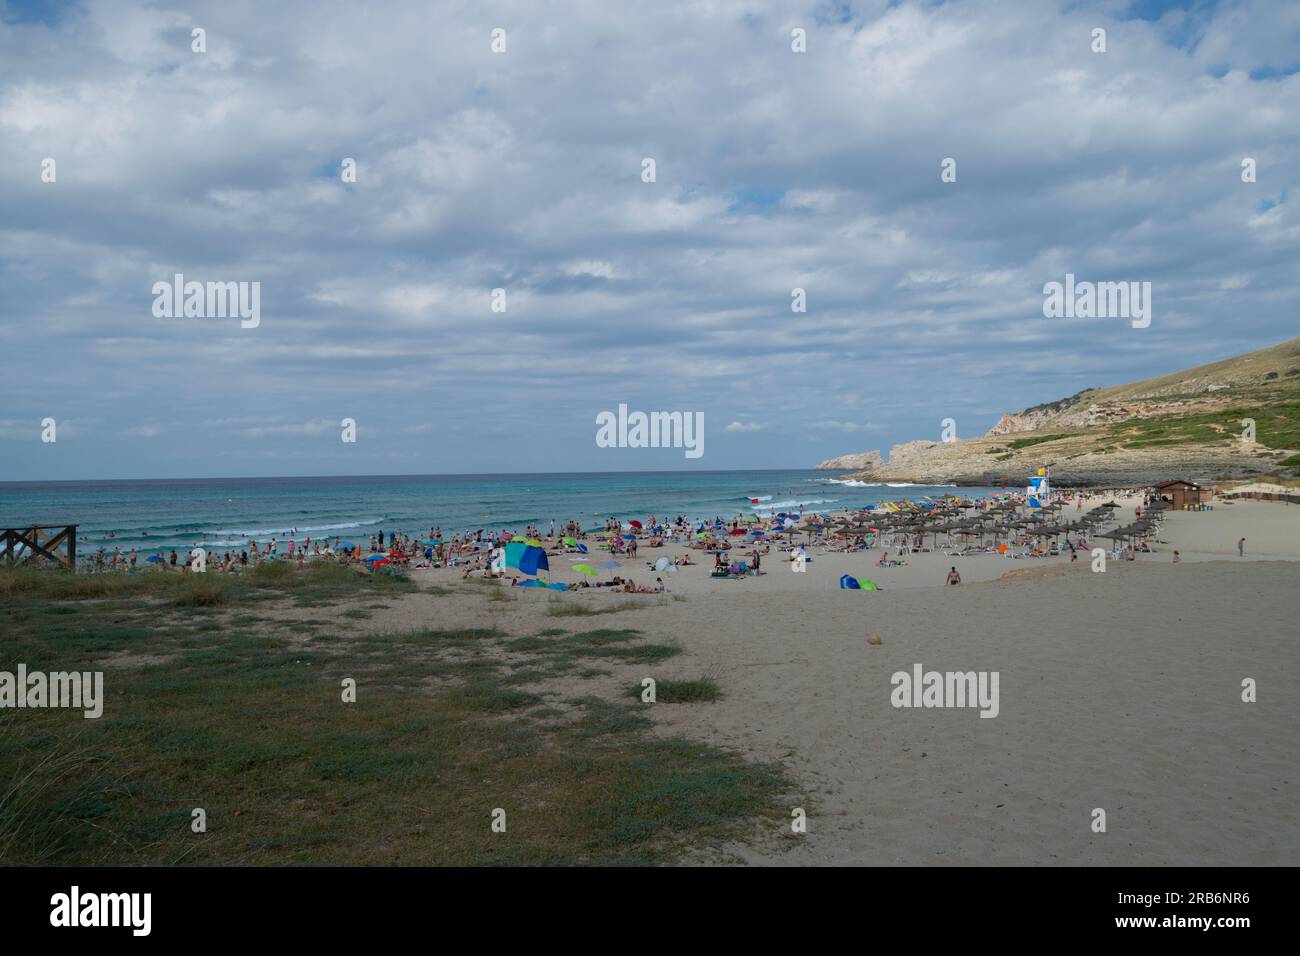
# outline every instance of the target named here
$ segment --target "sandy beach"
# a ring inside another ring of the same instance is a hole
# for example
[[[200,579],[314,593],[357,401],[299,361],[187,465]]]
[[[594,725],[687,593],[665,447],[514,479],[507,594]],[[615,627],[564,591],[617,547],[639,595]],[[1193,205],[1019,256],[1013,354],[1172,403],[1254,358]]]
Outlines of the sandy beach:
[[[737,593],[751,595],[776,592],[821,593],[837,588],[840,575],[868,578],[884,589],[943,586],[950,568],[956,567],[964,583],[990,582],[1015,572],[1071,563],[1068,551],[1058,556],[1018,558],[989,555],[948,556],[943,553],[943,537],[932,551],[930,535],[924,537],[925,550],[902,555],[905,566],[879,568],[880,547],[850,554],[817,547],[809,548],[805,573],[792,572],[788,555],[775,548],[763,557],[762,576],[721,579],[711,578],[713,555],[670,544],[655,549],[642,543],[637,559],[618,558],[620,569],[601,572],[601,581],[615,574],[646,586],[662,576],[668,593],[688,595]],[[1175,549],[1185,563],[1231,558],[1234,562],[1300,558],[1300,509],[1286,504],[1246,500],[1229,502],[1219,499],[1212,510],[1200,512],[1171,512],[1165,517],[1160,539],[1151,541],[1153,553],[1139,554],[1134,563],[1146,565],[1172,563]],[[582,581],[584,576],[571,570],[577,564],[601,564],[609,555],[552,553],[546,580],[564,582]],[[1105,501],[1117,501],[1118,523],[1131,523],[1141,497],[1098,495],[1085,504],[1085,509]],[[647,567],[663,555],[672,560],[687,553],[696,564],[680,567],[671,576],[658,573]],[[463,568],[429,569],[417,568],[412,573],[423,579],[446,582],[461,578]],[[1241,536],[1247,539],[1245,554],[1239,557],[1235,545]],[[1105,547],[1109,555],[1111,542],[1101,538],[1089,545]],[[1080,552],[1078,564],[1086,568],[1090,557]],[[890,559],[900,559],[896,549],[890,548]],[[742,559],[752,548],[740,546]],[[1061,516],[1073,518],[1073,506]]]
[[[779,864],[955,864],[1294,865],[1300,856],[1300,819],[1294,798],[1300,699],[1286,681],[1296,663],[1295,624],[1300,605],[1300,510],[1273,502],[1217,503],[1213,511],[1169,515],[1156,551],[1093,574],[1088,561],[912,554],[906,567],[879,571],[869,555],[820,554],[802,575],[775,561],[761,578],[715,580],[706,565],[680,569],[664,595],[623,595],[591,590],[558,594],[491,583],[434,599],[424,593],[403,597],[374,624],[385,629],[492,625],[518,635],[534,634],[552,602],[580,603],[599,613],[601,626],[632,628],[683,644],[686,653],[660,666],[620,666],[592,681],[542,682],[529,689],[558,697],[578,691],[612,694],[641,679],[714,677],[724,690],[719,702],[684,706],[648,705],[659,734],[679,733],[789,766],[804,790],[790,799],[809,813],[807,835],[765,830],[750,843],[704,853],[695,861]],[[969,708],[899,709],[891,705],[891,675],[920,663],[926,670],[999,672],[1001,706],[992,720]],[[879,592],[839,590],[839,573],[870,574],[885,587]],[[448,569],[412,573],[453,585],[461,572]],[[1258,701],[1242,702],[1242,680],[1258,681]],[[941,583],[954,562],[966,582],[958,588]],[[1106,833],[1090,829],[1096,807],[1106,811]],[[1244,559],[1234,554],[1240,536],[1248,541]],[[494,590],[505,600],[482,600]]]

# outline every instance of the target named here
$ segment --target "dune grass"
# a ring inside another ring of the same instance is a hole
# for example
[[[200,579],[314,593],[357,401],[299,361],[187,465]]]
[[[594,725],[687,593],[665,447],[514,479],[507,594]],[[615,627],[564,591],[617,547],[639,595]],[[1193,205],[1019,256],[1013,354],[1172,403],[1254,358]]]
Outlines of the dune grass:
[[[652,605],[643,600],[629,599],[607,604],[592,605],[558,599],[552,599],[547,602],[546,611],[547,615],[553,617],[583,617],[614,613],[631,610],[639,610]]]
[[[721,696],[720,686],[714,678],[706,676],[696,679],[655,679],[655,697],[657,703],[693,703],[717,701]],[[644,690],[640,682],[629,686],[628,691],[629,695],[640,700]]]
[[[347,581],[296,569],[211,585],[106,575],[126,582],[82,588],[74,576],[0,572],[0,628],[8,636],[4,666],[20,661],[33,670],[103,669],[106,711],[97,721],[66,710],[0,710],[0,865],[458,864],[651,864],[672,861],[683,851],[747,838],[759,825],[777,831],[788,814],[790,784],[779,768],[681,738],[658,738],[646,707],[621,696],[566,699],[545,688],[550,677],[603,675],[600,664],[653,663],[681,652],[634,629],[548,630],[518,638],[492,627],[420,629],[379,635],[324,610],[285,629],[261,612],[296,607],[303,595],[376,596],[402,586],[363,576]],[[191,812],[201,806],[207,813],[207,832],[191,832]],[[494,834],[490,825],[495,808],[506,811],[507,831]],[[356,681],[356,703],[342,702],[346,679]]]

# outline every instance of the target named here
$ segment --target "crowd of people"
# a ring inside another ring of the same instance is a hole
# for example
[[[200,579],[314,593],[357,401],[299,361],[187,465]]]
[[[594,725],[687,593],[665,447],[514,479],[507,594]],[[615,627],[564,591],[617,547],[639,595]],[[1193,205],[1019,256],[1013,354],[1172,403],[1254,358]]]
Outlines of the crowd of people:
[[[507,543],[522,541],[541,546],[549,555],[576,555],[599,549],[615,560],[636,561],[642,548],[675,550],[667,566],[650,562],[650,570],[663,571],[699,563],[691,556],[703,551],[713,557],[712,576],[761,576],[764,560],[776,545],[792,563],[818,544],[836,551],[882,548],[876,566],[883,569],[906,566],[909,554],[925,550],[923,534],[890,529],[887,534],[845,535],[812,515],[797,524],[780,525],[780,516],[739,513],[729,518],[689,519],[683,515],[626,521],[610,515],[592,528],[577,520],[550,520],[545,528],[531,521],[521,531],[479,528],[445,533],[440,525],[429,526],[427,535],[380,529],[362,539],[298,536],[296,529],[262,542],[255,540],[217,552],[203,537],[190,552],[153,553],[144,559],[147,566],[185,571],[199,568],[220,573],[238,572],[266,561],[288,561],[298,564],[325,560],[367,567],[457,569],[463,578],[488,577],[522,583],[501,560]],[[1028,532],[1005,537],[999,551],[1056,555],[1068,548],[1072,562],[1092,548],[1086,532],[1067,535],[1061,545],[1036,542]],[[141,567],[141,552],[117,546],[110,553],[101,547],[93,556],[94,570],[128,571]],[[601,587],[635,593],[653,593],[665,590],[662,577],[653,585],[638,585],[623,575],[604,580],[575,582],[572,587]],[[982,511],[1020,501],[1025,496],[1014,492],[991,499],[948,499],[943,504]],[[1091,496],[1081,492],[1056,491],[1052,502],[1082,513]],[[883,502],[877,514],[930,507],[927,503]],[[1125,559],[1154,549],[1146,538],[1122,552]],[[1138,517],[1152,502],[1147,493],[1135,511]],[[791,528],[798,528],[799,541],[788,536]],[[1238,543],[1239,554],[1244,552],[1244,539]]]

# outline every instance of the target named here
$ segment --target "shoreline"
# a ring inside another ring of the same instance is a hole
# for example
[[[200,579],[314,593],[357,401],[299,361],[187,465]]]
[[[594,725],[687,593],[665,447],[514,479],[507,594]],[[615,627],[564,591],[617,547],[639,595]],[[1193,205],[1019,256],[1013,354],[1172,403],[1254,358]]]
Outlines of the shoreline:
[[[265,560],[339,561],[373,569],[388,563],[416,575],[441,580],[485,571],[491,551],[510,540],[537,540],[546,552],[551,567],[538,580],[567,584],[606,583],[615,577],[646,587],[661,578],[665,590],[699,591],[718,557],[713,541],[749,564],[757,542],[760,573],[722,582],[723,587],[746,589],[755,585],[802,591],[812,580],[846,574],[872,582],[881,589],[939,583],[952,567],[965,580],[990,580],[1020,564],[1068,564],[1071,551],[1055,542],[1104,545],[1115,560],[1111,541],[1075,541],[1068,535],[1057,535],[1049,550],[1045,539],[1026,539],[1001,554],[962,554],[966,539],[923,532],[919,547],[910,532],[885,530],[877,539],[838,536],[835,522],[868,522],[907,510],[917,513],[956,502],[978,514],[1024,498],[1019,492],[999,492],[991,497],[904,499],[878,502],[870,512],[862,509],[803,512],[789,525],[759,502],[706,530],[717,538],[699,542],[705,523],[675,523],[656,532],[619,521],[621,539],[634,532],[638,548],[635,559],[610,550],[612,519],[600,530],[584,527],[568,545],[559,540],[568,532],[523,528],[485,534],[443,532],[441,540],[399,532],[395,543],[378,550],[374,536],[339,530],[328,536],[281,540],[274,534],[259,540],[258,555],[238,545],[208,544],[207,562],[218,564],[220,571],[234,573]],[[1230,556],[1240,530],[1250,542],[1248,561],[1260,556],[1300,560],[1300,546],[1272,538],[1276,527],[1258,508],[1289,512],[1289,502],[1220,497],[1215,499],[1214,511],[1163,512],[1161,533],[1137,559],[1158,564],[1170,560],[1176,548],[1184,562]],[[1126,525],[1135,520],[1143,499],[1140,491],[1092,489],[1087,495],[1061,489],[1053,493],[1062,523],[1106,501],[1117,503],[1112,524]],[[156,549],[137,548],[137,565],[119,565],[116,570],[180,572],[187,555],[166,546]],[[79,557],[79,571],[112,573],[112,555],[103,548],[103,566],[83,550]],[[805,574],[789,575],[790,547],[796,541],[809,557]],[[594,567],[612,562],[618,565],[580,576],[570,573],[574,566]],[[675,567],[651,567],[662,558],[675,566],[686,555],[691,563]],[[887,567],[868,559],[881,556],[882,550],[889,550]],[[780,529],[798,527],[800,534],[783,536]],[[1212,534],[1191,533],[1196,527],[1217,529]],[[129,549],[121,550],[119,561],[129,562]],[[855,541],[870,544],[844,551]],[[971,560],[977,557],[991,558],[995,564]],[[168,550],[178,555],[173,567]],[[1021,504],[1018,513],[1033,514]]]

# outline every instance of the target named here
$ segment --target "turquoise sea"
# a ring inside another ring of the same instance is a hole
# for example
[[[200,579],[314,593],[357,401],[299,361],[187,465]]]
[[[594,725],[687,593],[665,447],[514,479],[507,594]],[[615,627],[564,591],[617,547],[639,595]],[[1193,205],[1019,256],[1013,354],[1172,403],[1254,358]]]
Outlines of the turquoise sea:
[[[436,525],[447,535],[477,528],[519,530],[531,523],[546,531],[552,518],[559,524],[572,518],[589,527],[612,515],[620,519],[683,516],[693,520],[753,513],[831,511],[904,498],[916,499],[954,493],[953,486],[837,484],[834,472],[760,470],[618,473],[203,479],[0,483],[0,527],[38,524],[79,524],[79,552],[86,556],[99,547],[151,551],[194,546],[232,547],[276,537],[364,539],[381,530],[425,535]],[[963,496],[989,495],[996,489],[962,488]]]

